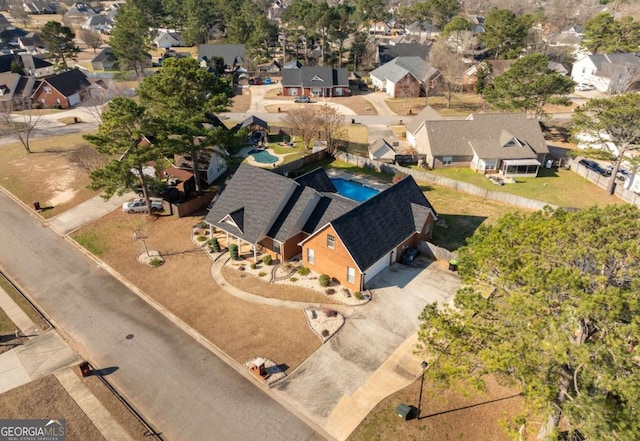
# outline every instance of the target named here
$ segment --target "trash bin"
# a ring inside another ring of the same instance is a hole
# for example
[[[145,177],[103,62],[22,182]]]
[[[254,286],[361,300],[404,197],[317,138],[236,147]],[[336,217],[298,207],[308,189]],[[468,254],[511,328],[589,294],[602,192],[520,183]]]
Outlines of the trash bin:
[[[40,211],[41,209],[40,203],[38,202],[34,202],[33,204],[34,208],[36,211]]]
[[[90,364],[91,363],[84,361],[86,362],[82,362],[79,366],[79,369],[82,377],[86,377],[90,375],[91,375],[92,371]]]
[[[397,406],[396,410],[396,414],[400,417],[405,421],[410,420],[413,416],[413,406],[407,405],[403,403],[401,403]]]
[[[457,271],[458,265],[458,264],[457,260],[453,259],[452,258],[449,262],[449,270],[452,271]]]

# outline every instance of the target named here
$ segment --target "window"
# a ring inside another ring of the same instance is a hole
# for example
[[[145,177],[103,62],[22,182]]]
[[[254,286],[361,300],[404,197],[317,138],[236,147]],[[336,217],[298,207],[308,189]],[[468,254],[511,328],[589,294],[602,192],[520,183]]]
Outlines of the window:
[[[44,92],[47,94],[51,94],[52,92],[51,88],[47,86],[44,87]]]
[[[497,160],[485,160],[485,170],[496,170],[497,168]]]
[[[350,283],[355,283],[355,269],[350,267],[347,267],[347,282]]]
[[[309,248],[307,250],[307,263],[310,264],[314,264],[315,262],[315,254],[313,249]]]
[[[281,254],[281,244],[279,242],[275,242],[274,240],[273,245],[273,251],[277,254]]]
[[[334,249],[335,247],[335,236],[331,235],[332,234],[327,234],[327,247],[331,249]]]
[[[443,156],[442,158],[442,162],[443,166],[447,166],[452,165],[453,161],[453,157],[451,156]]]

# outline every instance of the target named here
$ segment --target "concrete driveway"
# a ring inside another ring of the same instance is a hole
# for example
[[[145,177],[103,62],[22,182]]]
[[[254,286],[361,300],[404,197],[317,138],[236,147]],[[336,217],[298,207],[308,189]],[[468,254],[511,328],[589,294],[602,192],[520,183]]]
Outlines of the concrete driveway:
[[[419,328],[419,315],[427,303],[436,302],[443,303],[451,301],[459,286],[457,274],[450,272],[446,266],[420,257],[412,267],[396,264],[389,268],[372,280],[373,301],[366,305],[353,309],[353,313],[348,317],[343,328],[328,342],[319,349],[276,387],[275,391],[319,425],[330,431],[327,423],[332,411],[342,397],[353,395],[401,344],[413,336]],[[399,365],[396,372],[406,371],[407,382],[415,380],[414,369],[406,369]],[[371,403],[372,408],[377,403]]]

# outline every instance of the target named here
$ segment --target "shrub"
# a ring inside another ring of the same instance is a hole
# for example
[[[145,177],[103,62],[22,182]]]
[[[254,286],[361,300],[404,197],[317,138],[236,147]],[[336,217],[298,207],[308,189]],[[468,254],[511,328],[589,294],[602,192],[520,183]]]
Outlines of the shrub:
[[[155,257],[149,261],[149,265],[152,267],[158,267],[162,265],[164,261],[162,259]]]
[[[305,267],[300,267],[297,271],[298,274],[304,276],[309,275],[310,273],[310,269]]]
[[[251,263],[250,266],[251,269],[256,269],[257,267],[256,263]]]
[[[359,300],[362,300],[364,298],[363,295],[360,291],[357,291],[354,293],[354,297]]]
[[[326,287],[330,285],[331,280],[329,276],[325,274],[321,274],[319,278],[319,283],[322,287]]]
[[[196,238],[197,241],[202,242],[206,241],[207,239],[207,237],[203,235],[198,235]]]
[[[212,249],[213,252],[220,252],[220,247],[217,237],[216,239],[215,237],[210,240],[210,245]]]
[[[265,255],[262,260],[265,265],[271,265],[273,261],[272,256],[270,255]]]
[[[266,276],[266,272],[261,271],[261,272],[258,273],[259,278],[260,277],[262,277]]]
[[[299,280],[295,277],[291,277],[289,280],[294,283],[298,281]]]
[[[342,293],[348,298],[350,298],[351,297],[351,293],[349,289],[345,288],[342,288]]]
[[[239,255],[238,252],[238,245],[236,244],[230,244],[229,247],[230,256],[232,260],[238,260]]]
[[[329,288],[330,289],[326,289],[325,292],[328,295],[332,295],[336,293],[335,289]]]
[[[197,227],[203,229],[208,227],[208,226],[207,222],[203,221],[202,221],[197,224]]]
[[[327,308],[326,307],[323,311],[326,316],[329,317],[336,317],[337,315],[337,311]]]
[[[327,337],[329,336],[329,331],[327,329],[323,329],[321,333],[322,336],[326,338]]]

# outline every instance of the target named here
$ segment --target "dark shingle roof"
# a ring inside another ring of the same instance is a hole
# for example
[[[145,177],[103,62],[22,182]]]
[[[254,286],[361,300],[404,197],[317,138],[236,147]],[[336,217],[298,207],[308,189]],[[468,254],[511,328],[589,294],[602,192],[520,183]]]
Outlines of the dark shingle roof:
[[[339,86],[348,87],[348,70],[344,68],[316,67],[302,67],[298,69],[283,69],[282,85],[285,87],[291,86],[312,87],[328,87]]]
[[[412,177],[409,176],[331,222],[331,224],[349,252],[360,270],[365,271],[392,249],[421,229],[423,225],[419,225],[419,221],[426,219],[425,213],[430,209],[436,217],[435,211]],[[415,206],[424,207],[420,209]],[[366,229],[364,223],[366,219]]]
[[[348,212],[359,205],[358,202],[344,198],[336,194],[327,193],[318,203],[314,210],[302,229],[306,234],[311,234],[327,224],[334,219],[339,217]]]
[[[11,63],[16,60],[16,56],[14,55],[8,54],[10,55],[0,55],[0,73],[6,72],[10,72],[11,70]]]
[[[264,128],[267,131],[269,127],[267,122],[253,115],[243,120],[242,122],[233,127],[232,131],[238,131],[241,129],[254,125]]]
[[[45,79],[45,81],[66,97],[68,97],[91,86],[91,84],[84,73],[78,69],[73,69]]]
[[[404,44],[390,45],[380,45],[378,48],[379,60],[380,66],[398,57],[416,56],[421,58],[426,61],[429,57],[431,46],[414,43],[402,43]]]
[[[302,185],[310,187],[320,192],[327,193],[336,193],[337,190],[328,176],[325,171],[325,170],[319,167],[294,179],[295,181]]]
[[[244,240],[250,243],[257,243],[267,232],[273,220],[280,212],[283,203],[293,191],[296,183],[292,180],[272,172],[247,165],[241,164],[205,218],[206,222],[230,232]],[[237,228],[224,220],[229,217],[237,223],[241,221]]]
[[[297,234],[301,229],[302,222],[306,221],[305,214],[308,215],[309,207],[313,205],[314,201],[320,198],[320,194],[311,188],[298,185],[292,195],[267,234],[270,237],[280,242],[284,242],[289,238]]]
[[[199,46],[198,51],[198,58],[203,59],[210,60],[214,57],[222,57],[226,66],[234,66],[244,64],[247,50],[245,44],[204,44]]]

